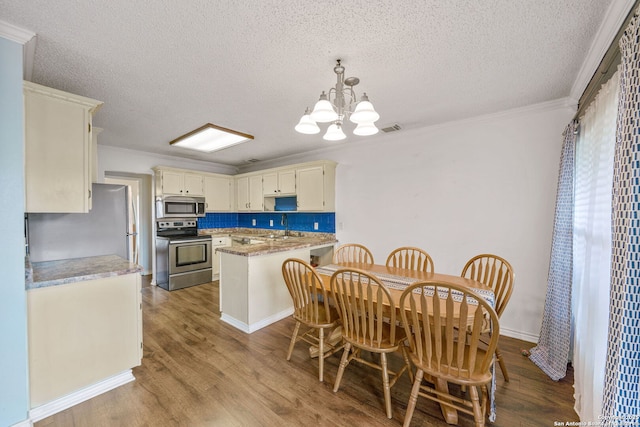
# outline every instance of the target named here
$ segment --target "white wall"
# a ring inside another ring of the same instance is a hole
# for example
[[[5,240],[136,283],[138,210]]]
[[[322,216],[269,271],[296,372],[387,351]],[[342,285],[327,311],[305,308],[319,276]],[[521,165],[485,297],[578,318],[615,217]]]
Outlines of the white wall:
[[[562,133],[575,111],[565,100],[553,102],[414,131],[403,131],[369,139],[355,137],[324,152],[288,159],[282,164],[325,158],[338,162],[336,182],[336,232],[340,243],[360,242],[372,250],[377,263],[384,263],[389,252],[397,246],[415,245],[428,251],[433,257],[437,272],[458,275],[468,259],[479,253],[494,253],[502,256],[512,263],[515,273],[515,291],[501,319],[502,334],[536,342],[540,329],[546,290]]]
[[[97,165],[98,170],[97,175],[98,182],[102,183],[105,175],[105,171],[123,172],[145,174],[153,175],[152,168],[156,166],[166,166],[215,173],[228,174],[232,175],[237,173],[236,168],[202,161],[190,160],[144,152],[100,145],[98,136]]]

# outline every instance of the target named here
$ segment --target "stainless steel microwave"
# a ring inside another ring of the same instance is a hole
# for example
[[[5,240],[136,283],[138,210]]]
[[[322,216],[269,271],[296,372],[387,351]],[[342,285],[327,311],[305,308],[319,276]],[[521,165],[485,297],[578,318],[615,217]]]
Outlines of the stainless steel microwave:
[[[156,198],[156,219],[169,218],[186,218],[205,217],[205,197],[168,196]]]

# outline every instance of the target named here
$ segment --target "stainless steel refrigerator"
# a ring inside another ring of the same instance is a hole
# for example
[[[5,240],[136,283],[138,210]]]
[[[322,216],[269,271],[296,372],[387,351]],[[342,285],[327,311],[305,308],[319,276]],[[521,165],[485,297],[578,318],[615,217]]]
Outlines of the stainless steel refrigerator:
[[[128,232],[129,228],[129,204],[127,187],[123,185],[105,184],[92,184],[92,208],[89,213],[28,213],[26,222],[29,254],[31,262],[50,261],[64,259],[114,254],[128,259],[128,241],[131,237]]]

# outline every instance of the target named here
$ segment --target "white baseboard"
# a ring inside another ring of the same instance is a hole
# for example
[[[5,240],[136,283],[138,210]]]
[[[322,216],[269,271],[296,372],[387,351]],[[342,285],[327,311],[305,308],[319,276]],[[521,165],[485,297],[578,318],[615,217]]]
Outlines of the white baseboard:
[[[95,384],[32,409],[29,412],[29,417],[31,422],[36,422],[62,411],[87,400],[125,384],[135,380],[131,370],[128,370]]]
[[[20,422],[9,427],[33,427],[33,424],[31,420],[29,419],[26,420],[21,422]]]
[[[226,314],[227,313],[222,313],[221,318],[222,321],[246,333],[250,333],[249,325],[234,318]]]
[[[512,330],[506,328],[500,327],[500,334],[508,337],[518,339],[532,343],[537,343],[539,339],[539,335],[532,334],[524,332]]]
[[[221,320],[242,331],[249,334],[265,327],[269,325],[285,318],[293,314],[293,308],[289,308],[266,318],[258,322],[250,324],[240,321],[228,315],[223,312],[221,316]]]

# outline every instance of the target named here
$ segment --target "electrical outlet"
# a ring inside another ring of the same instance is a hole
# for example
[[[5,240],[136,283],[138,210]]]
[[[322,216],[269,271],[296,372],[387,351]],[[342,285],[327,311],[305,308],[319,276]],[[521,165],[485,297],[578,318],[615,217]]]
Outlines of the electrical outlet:
[[[269,223],[270,226],[273,227],[273,220],[270,220]]]
[[[313,228],[315,229],[313,230],[318,230],[319,226],[318,228],[318,222],[314,222]]]
[[[256,226],[256,219],[252,219],[252,226]]]

